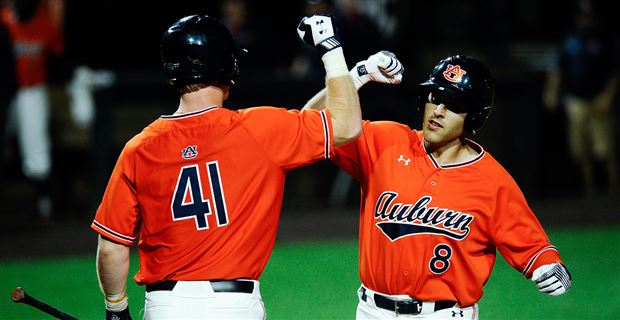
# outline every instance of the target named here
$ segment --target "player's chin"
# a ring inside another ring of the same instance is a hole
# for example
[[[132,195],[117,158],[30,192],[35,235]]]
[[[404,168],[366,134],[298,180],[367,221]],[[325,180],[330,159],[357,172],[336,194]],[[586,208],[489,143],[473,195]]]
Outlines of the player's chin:
[[[443,128],[430,126],[426,123],[423,128],[424,138],[429,142],[439,142],[443,137]]]

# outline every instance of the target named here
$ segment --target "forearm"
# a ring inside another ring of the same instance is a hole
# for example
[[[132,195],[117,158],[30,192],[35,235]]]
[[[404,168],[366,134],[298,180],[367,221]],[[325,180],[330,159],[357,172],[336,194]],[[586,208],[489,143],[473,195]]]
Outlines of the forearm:
[[[347,66],[337,29],[333,26],[331,17],[324,15],[315,15],[310,17],[304,17],[298,26],[297,31],[300,38],[306,43],[316,48],[320,53],[326,73],[326,95],[324,103],[321,103],[322,99],[320,95],[308,103],[308,108],[323,108],[317,105],[321,104],[328,108],[331,119],[334,142],[334,146],[339,146],[352,141],[361,134],[361,113],[359,99]]]
[[[334,139],[334,145],[339,146],[352,141],[360,135],[361,131],[361,113],[358,95],[347,67],[342,48],[337,48],[325,54],[322,58],[326,71],[326,94],[324,104],[330,111],[333,129]]]
[[[129,247],[112,242],[99,236],[99,241],[97,255],[97,271],[100,287],[104,295],[108,301],[113,297],[118,297],[118,295],[124,295],[126,288],[127,277],[129,272],[130,252]]]
[[[302,110],[323,110],[325,107],[325,102],[327,93],[327,89],[323,88],[305,104]]]
[[[334,145],[339,146],[354,140],[361,134],[361,112],[357,93],[349,76],[347,75],[327,79],[327,93],[325,99],[325,104],[330,112],[334,134]]]

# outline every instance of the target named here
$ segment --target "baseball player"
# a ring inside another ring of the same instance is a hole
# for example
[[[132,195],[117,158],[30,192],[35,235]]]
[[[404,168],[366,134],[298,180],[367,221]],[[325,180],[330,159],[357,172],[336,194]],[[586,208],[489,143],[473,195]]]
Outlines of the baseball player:
[[[534,281],[541,292],[555,296],[565,293],[571,286],[571,277],[556,248],[552,245],[514,180],[498,162],[478,144],[468,138],[482,128],[493,107],[495,84],[490,72],[482,63],[468,56],[457,55],[445,58],[437,64],[426,81],[420,84],[419,106],[424,110],[423,129],[419,131],[398,123],[386,121],[363,121],[361,137],[354,143],[337,148],[331,160],[358,180],[361,186],[359,273],[362,283],[359,290],[358,319],[390,319],[403,318],[426,319],[478,319],[479,313],[477,303],[482,296],[482,288],[489,278],[498,250],[510,265],[529,279]],[[358,88],[368,81],[400,83],[402,67],[393,54],[381,52],[359,63],[350,71]],[[323,109],[322,92],[308,102],[304,109]]]
[[[146,287],[144,319],[265,319],[265,313],[258,282],[273,249],[282,202],[285,176],[288,171],[327,158],[334,148],[356,139],[361,131],[361,114],[358,97],[347,67],[339,37],[329,16],[304,17],[297,28],[302,40],[320,51],[326,72],[327,108],[321,111],[258,107],[232,111],[223,106],[239,74],[236,58],[246,50],[238,48],[227,28],[216,19],[203,15],[191,15],[178,20],[163,35],[161,45],[163,65],[170,82],[180,93],[180,102],[175,114],[161,116],[128,142],[122,150],[91,227],[99,234],[97,268],[100,285],[105,297],[106,319],[129,319],[126,284],[131,246],[137,242],[141,265],[133,280]]]
[[[38,217],[40,222],[48,223],[52,214],[52,204],[49,181],[52,166],[51,147],[48,124],[50,115],[50,103],[47,88],[47,61],[48,55],[61,55],[64,51],[64,45],[62,33],[62,0],[14,0],[0,11],[0,22],[6,25],[12,40],[16,67],[18,90],[9,110],[9,128],[15,132],[22,161],[22,170],[25,176],[31,180],[35,186],[37,195]]]

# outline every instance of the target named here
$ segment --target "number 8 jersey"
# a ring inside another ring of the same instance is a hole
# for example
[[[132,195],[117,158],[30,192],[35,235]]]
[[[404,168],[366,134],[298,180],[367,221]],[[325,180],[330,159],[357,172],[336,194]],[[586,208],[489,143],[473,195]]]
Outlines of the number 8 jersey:
[[[489,278],[498,250],[511,266],[529,278],[538,266],[553,262],[561,262],[557,249],[551,245],[545,233],[513,179],[490,154],[472,141],[468,141],[480,154],[468,162],[442,166],[425,150],[422,131],[415,131],[404,125],[393,122],[364,122],[362,135],[356,142],[337,148],[332,160],[359,181],[361,186],[359,273],[364,286],[374,291],[390,295],[405,295],[425,301],[442,300],[458,301],[461,306],[469,306],[480,300],[483,286]]]
[[[266,265],[274,245],[281,208],[286,171],[326,158],[333,151],[331,123],[328,111],[302,111],[268,107],[259,107],[235,111],[217,107],[211,107],[201,111],[177,116],[162,116],[129,141],[121,152],[91,227],[106,239],[129,246],[139,238],[140,269],[134,278],[138,284],[147,284],[165,280],[258,279]]]

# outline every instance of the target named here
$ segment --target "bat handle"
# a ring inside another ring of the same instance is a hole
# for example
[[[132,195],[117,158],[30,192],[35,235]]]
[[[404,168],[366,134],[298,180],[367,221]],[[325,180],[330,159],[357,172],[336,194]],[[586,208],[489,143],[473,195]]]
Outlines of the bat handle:
[[[78,319],[59,310],[30,296],[26,293],[24,289],[20,287],[18,287],[12,291],[12,300],[16,303],[24,303],[34,307],[39,310],[49,314],[59,319],[64,320],[78,320]]]

